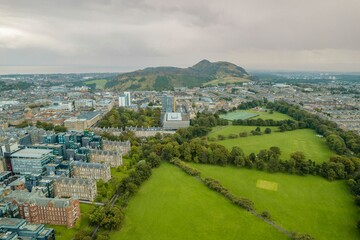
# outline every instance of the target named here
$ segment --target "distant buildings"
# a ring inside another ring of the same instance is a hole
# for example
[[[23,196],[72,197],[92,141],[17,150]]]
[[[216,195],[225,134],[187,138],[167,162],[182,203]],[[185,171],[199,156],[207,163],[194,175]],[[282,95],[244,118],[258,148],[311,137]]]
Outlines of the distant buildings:
[[[131,104],[131,96],[130,92],[125,92],[119,96],[119,107],[129,107]]]
[[[101,179],[105,182],[109,181],[111,177],[110,166],[109,164],[105,163],[106,164],[96,163],[89,163],[77,161],[75,161],[71,163],[72,171],[72,177],[77,178],[85,178],[98,180]]]
[[[78,199],[71,198],[67,199],[60,199],[46,198],[38,192],[31,192],[31,193],[26,190],[18,190],[12,192],[8,195],[4,197],[4,201],[11,202],[17,205],[19,210],[19,214],[20,218],[24,219],[31,223],[40,224],[47,224],[64,225],[70,228],[74,226],[76,222],[80,217],[80,204]]]
[[[82,131],[89,128],[95,124],[99,119],[100,121],[101,116],[99,112],[85,112],[87,113],[83,113],[76,117],[72,117],[65,120],[64,122],[64,126],[69,130],[73,130]]]

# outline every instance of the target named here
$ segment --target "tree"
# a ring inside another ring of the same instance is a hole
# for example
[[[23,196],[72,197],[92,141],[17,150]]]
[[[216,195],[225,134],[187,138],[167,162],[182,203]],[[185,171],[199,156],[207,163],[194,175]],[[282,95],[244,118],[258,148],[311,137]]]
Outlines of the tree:
[[[264,132],[266,133],[264,134],[270,134],[271,133],[271,129],[270,128],[266,128]]]
[[[325,138],[330,148],[332,149],[339,154],[344,154],[346,151],[346,146],[344,140],[339,136],[335,134],[331,134]]]
[[[293,153],[290,156],[291,160],[295,161],[294,162],[294,166],[296,173],[303,175],[309,173],[309,168],[308,163],[306,160],[305,156],[303,152],[298,151]]]
[[[236,146],[234,146],[231,151],[230,154],[230,162],[234,165],[238,167],[243,167],[245,164],[245,157],[244,153],[240,147]]]

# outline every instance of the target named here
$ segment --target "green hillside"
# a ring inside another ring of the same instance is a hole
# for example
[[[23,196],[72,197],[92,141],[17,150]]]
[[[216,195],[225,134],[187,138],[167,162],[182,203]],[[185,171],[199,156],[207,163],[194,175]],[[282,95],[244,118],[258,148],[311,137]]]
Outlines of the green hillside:
[[[116,78],[108,81],[105,86],[107,88],[111,88],[121,90],[170,90],[176,87],[198,87],[206,85],[214,85],[231,83],[235,84],[237,83],[249,81],[249,75],[244,69],[234,64],[227,62],[216,62],[212,63],[206,60],[203,60],[193,66],[188,68],[164,67],[148,68],[128,73],[121,74]]]

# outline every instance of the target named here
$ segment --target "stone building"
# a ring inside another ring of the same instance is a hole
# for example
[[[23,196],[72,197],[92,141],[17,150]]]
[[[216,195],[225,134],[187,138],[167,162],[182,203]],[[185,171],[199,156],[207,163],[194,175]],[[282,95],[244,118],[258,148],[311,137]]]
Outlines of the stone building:
[[[123,155],[127,154],[131,149],[131,145],[130,141],[120,142],[122,141],[113,141],[103,140],[103,150],[117,151],[122,152]]]
[[[122,160],[122,153],[117,151],[103,150],[90,150],[90,162],[97,163],[106,163],[110,164],[111,167],[117,167],[123,165]]]
[[[108,163],[100,164],[102,163],[89,163],[77,161],[75,161],[71,163],[72,173],[72,177],[75,178],[88,178],[97,180],[101,179],[105,182],[109,181],[111,177],[110,166]]]
[[[80,204],[78,199],[71,198],[67,199],[60,199],[46,198],[38,192],[29,192],[26,190],[17,190],[4,197],[5,202],[11,202],[18,206],[19,214],[20,218],[24,219],[31,223],[40,224],[45,224],[64,225],[68,228],[72,228],[80,217]]]
[[[76,196],[81,200],[94,201],[97,195],[97,190],[96,181],[93,179],[70,178],[66,177],[57,177],[59,178],[54,178],[54,193],[55,197],[64,198],[68,198]]]

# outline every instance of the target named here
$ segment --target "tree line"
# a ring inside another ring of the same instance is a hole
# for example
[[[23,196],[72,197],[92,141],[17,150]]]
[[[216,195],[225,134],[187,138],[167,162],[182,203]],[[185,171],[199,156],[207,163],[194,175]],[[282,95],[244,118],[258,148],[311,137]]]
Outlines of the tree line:
[[[37,121],[35,126],[38,128],[41,128],[47,131],[55,131],[56,133],[63,132],[67,132],[67,128],[65,126],[57,125],[52,124],[54,123],[49,123],[45,122]],[[29,126],[33,126],[33,123],[29,121],[23,121],[23,122],[17,125],[15,125],[15,128],[25,128]]]

